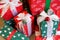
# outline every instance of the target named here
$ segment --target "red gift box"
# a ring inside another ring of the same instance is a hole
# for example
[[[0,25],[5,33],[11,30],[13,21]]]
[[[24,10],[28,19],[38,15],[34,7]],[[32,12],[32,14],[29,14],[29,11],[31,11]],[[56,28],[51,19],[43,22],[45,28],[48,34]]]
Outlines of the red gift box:
[[[24,33],[26,36],[30,36],[33,31],[32,30],[34,27],[34,17],[28,13],[28,12],[24,10],[25,11],[23,11],[16,16],[14,18],[16,25],[17,30],[19,30],[19,31]]]
[[[32,15],[36,16],[36,15],[40,14],[40,12],[44,10],[45,4],[45,0],[28,0],[30,9],[32,14]]]
[[[15,0],[11,1],[9,0],[5,0],[6,2],[3,1],[3,3],[0,3],[0,4],[4,4],[0,6],[4,6],[1,8],[0,9],[2,9],[1,16],[3,18],[6,20],[10,20],[11,18],[15,16],[24,9],[23,8],[22,2]]]

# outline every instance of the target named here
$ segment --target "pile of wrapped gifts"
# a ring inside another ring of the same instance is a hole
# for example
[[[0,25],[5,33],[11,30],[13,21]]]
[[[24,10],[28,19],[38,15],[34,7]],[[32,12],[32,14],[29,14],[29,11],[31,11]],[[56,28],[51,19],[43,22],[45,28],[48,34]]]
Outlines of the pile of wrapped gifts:
[[[0,0],[0,36],[6,40],[30,40],[30,36],[32,36],[32,34],[35,34],[35,36],[34,40],[60,40],[60,0]]]

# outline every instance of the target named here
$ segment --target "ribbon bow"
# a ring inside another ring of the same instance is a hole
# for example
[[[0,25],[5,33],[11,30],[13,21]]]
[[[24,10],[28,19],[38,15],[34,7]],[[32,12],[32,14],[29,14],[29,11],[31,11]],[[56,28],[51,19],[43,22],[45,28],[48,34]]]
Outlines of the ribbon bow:
[[[31,17],[30,19],[31,15],[27,13],[28,14],[20,13],[18,16],[17,20],[22,20],[18,23],[20,27],[21,30],[21,27],[24,32],[24,23],[22,22],[23,20],[27,22],[26,23],[28,31],[28,35],[30,36],[32,28],[31,30]],[[18,27],[18,29],[19,29],[19,28]]]
[[[40,13],[41,17],[38,17],[37,22],[38,22],[38,26],[40,22],[44,21],[46,17],[50,17],[48,18],[51,20],[47,21],[47,27],[48,25],[47,30],[47,40],[53,40],[52,36],[53,38],[53,33],[52,35],[53,31],[52,33],[53,29],[53,23],[54,25],[53,20],[55,21],[59,21],[58,15],[57,17],[55,14],[52,14],[53,12],[51,8],[49,11],[48,9],[48,14],[44,12],[46,11],[44,11]]]
[[[0,10],[2,8],[1,18],[3,16],[10,6],[10,8],[11,10],[13,15],[15,16],[17,13],[16,7],[20,5],[22,5],[22,3],[20,4],[18,4],[19,0],[2,0],[0,3],[1,4],[4,4],[2,5],[1,5]]]

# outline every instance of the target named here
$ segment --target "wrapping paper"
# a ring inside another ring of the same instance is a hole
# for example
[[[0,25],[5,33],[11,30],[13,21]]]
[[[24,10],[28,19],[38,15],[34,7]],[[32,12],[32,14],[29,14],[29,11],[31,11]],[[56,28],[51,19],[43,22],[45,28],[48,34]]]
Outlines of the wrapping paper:
[[[0,36],[1,36],[7,40],[29,40],[29,38],[25,36],[25,35],[20,32],[19,32],[10,26],[9,25],[5,25],[0,31]]]
[[[1,17],[5,19],[5,20],[9,20],[13,17],[17,15],[17,14],[23,10],[22,2],[19,1],[21,0],[10,0],[12,1],[8,0],[2,0],[0,3],[0,9]]]
[[[4,20],[3,19],[5,26],[6,24],[13,27],[15,26],[15,24],[14,19],[12,19],[8,21]]]
[[[28,12],[24,10],[24,11],[20,13],[15,17],[14,18],[14,19],[16,23],[16,27],[19,31],[24,33],[26,36],[30,36],[33,31],[34,25],[34,17],[28,13]]]
[[[27,0],[29,4],[29,5],[32,15],[36,16],[36,15],[40,14],[40,12],[44,10],[45,4],[45,0]]]
[[[45,13],[44,11],[40,13],[41,16],[37,18],[37,23],[39,26],[41,30],[42,36],[43,39],[46,40],[54,40],[56,38],[54,38],[58,33],[58,36],[60,32],[58,31],[56,31],[58,27],[59,21],[59,20],[58,16],[54,14],[52,9],[50,9],[49,8],[48,13]]]
[[[44,10],[46,11],[50,8],[54,11],[54,15],[55,13],[60,19],[60,0],[51,0],[51,2],[49,3],[50,0],[49,1],[47,0],[28,0],[29,5],[32,15],[36,15],[40,14],[40,12]],[[46,3],[47,3],[47,4],[46,5]],[[50,5],[50,6],[49,7],[49,5]]]
[[[52,8],[55,14],[60,18],[60,0],[51,0],[50,8]]]

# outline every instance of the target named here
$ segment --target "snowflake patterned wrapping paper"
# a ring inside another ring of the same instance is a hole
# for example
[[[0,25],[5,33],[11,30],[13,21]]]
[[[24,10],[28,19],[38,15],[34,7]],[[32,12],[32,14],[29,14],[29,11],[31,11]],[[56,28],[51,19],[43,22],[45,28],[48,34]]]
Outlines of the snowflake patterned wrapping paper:
[[[47,0],[27,0],[29,4],[29,5],[32,15],[36,16],[37,15],[43,10],[44,10],[45,5],[45,1]]]
[[[7,40],[29,40],[29,38],[25,36],[25,35],[20,32],[19,32],[10,26],[9,25],[5,25],[0,31],[0,36],[1,36]]]
[[[6,19],[4,20],[9,20],[13,17],[17,15],[17,14],[23,10],[23,6],[21,1],[20,3],[20,0],[2,0],[0,3],[0,9],[1,13],[0,13],[2,18]]]
[[[29,5],[32,15],[37,15],[40,14],[41,11],[43,11],[45,9],[45,11],[47,11],[47,9],[49,9],[50,8],[53,9],[54,13],[60,18],[60,0],[28,0],[29,3]],[[49,1],[52,1],[49,3]],[[47,3],[47,4],[46,4]],[[50,6],[49,6],[50,5]],[[49,8],[48,8],[49,7]]]
[[[47,38],[47,40],[53,40],[53,36],[56,35],[56,31],[58,27],[59,21],[58,15],[57,17],[55,14],[54,14],[52,9],[49,9],[48,12],[48,14],[44,12],[46,11],[43,11],[39,14],[42,15],[37,18],[37,23],[39,26],[41,30],[42,36],[44,38],[48,37]]]
[[[14,16],[15,23],[16,21],[16,27],[18,31],[19,29],[19,31],[24,33],[26,36],[30,36],[32,34],[34,27],[34,17],[31,15],[25,10],[24,11],[20,13],[15,17]]]

